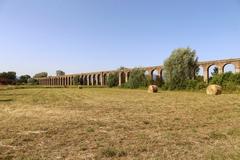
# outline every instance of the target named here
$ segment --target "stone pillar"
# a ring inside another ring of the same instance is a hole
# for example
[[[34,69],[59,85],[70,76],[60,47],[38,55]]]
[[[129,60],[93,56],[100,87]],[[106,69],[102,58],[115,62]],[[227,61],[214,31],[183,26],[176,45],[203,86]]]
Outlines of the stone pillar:
[[[93,87],[94,83],[94,77],[95,76],[91,75],[91,84]]]
[[[236,73],[240,73],[240,61],[239,63],[235,65],[235,71]]]
[[[69,77],[65,77],[65,86],[67,86],[68,78]]]
[[[98,73],[95,78],[96,84],[97,86],[99,81],[98,78]]]
[[[129,82],[128,81],[128,72],[125,72],[125,83]]]
[[[221,64],[217,65],[218,70],[218,74],[220,74],[224,73],[224,65],[226,64]]]
[[[87,79],[87,85],[88,87],[90,83],[89,82],[89,75],[86,75]]]
[[[72,85],[73,79],[71,75],[70,80],[70,85]]]
[[[208,83],[209,78],[208,67],[210,66],[203,66],[203,70],[204,82]]]
[[[100,81],[102,87],[103,85],[103,73],[101,73],[100,77]]]
[[[120,87],[122,83],[121,78],[121,72],[119,72],[119,85]]]

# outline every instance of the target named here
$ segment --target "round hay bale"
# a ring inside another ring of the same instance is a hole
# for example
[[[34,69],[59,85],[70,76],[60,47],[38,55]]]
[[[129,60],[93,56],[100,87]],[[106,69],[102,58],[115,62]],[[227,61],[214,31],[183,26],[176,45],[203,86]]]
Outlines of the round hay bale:
[[[78,89],[82,89],[83,87],[80,85],[78,85]]]
[[[148,88],[148,93],[154,93],[158,92],[158,87],[155,85],[150,85]]]
[[[222,92],[222,87],[218,85],[209,85],[207,88],[206,93],[209,95],[220,95]]]

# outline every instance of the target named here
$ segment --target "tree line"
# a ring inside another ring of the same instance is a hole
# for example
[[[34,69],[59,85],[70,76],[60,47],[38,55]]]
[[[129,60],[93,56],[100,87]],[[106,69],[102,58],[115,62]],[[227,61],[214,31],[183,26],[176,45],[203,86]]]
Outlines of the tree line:
[[[24,84],[37,85],[38,83],[37,78],[41,78],[48,77],[48,73],[46,72],[42,72],[35,74],[32,78],[31,76],[26,74],[27,75],[22,75],[18,77],[17,76],[16,72],[12,71],[8,71],[10,72],[4,72],[0,73],[0,85],[26,85]],[[57,76],[65,75],[65,72],[61,71],[62,70],[57,70],[56,73]]]

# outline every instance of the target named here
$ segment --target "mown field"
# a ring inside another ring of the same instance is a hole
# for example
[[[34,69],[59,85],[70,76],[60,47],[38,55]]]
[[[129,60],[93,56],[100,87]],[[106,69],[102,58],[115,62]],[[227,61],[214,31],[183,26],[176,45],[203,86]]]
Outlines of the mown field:
[[[225,94],[218,96],[208,96],[204,93],[192,92],[175,92],[161,91],[156,94],[149,94],[144,90],[110,89],[99,88],[95,89],[60,88],[56,89],[37,88],[35,89],[22,89],[0,90],[0,159],[17,159],[21,160],[40,159],[50,159],[54,160],[59,159],[125,159],[167,159],[171,160],[178,159],[186,160],[201,159],[240,159],[240,94]]]

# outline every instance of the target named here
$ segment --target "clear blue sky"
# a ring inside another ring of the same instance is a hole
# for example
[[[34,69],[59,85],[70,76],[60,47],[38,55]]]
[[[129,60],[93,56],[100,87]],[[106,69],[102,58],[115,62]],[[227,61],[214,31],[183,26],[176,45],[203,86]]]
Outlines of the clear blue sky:
[[[104,70],[109,70],[124,66],[128,67],[156,65],[162,64],[164,60],[168,57],[172,50],[179,47],[190,47],[196,50],[200,60],[207,60],[240,57],[240,0],[0,0],[0,72],[12,70],[17,71],[18,75],[25,74],[33,74],[37,72],[46,71],[52,76],[58,68],[68,73],[75,73]]]

